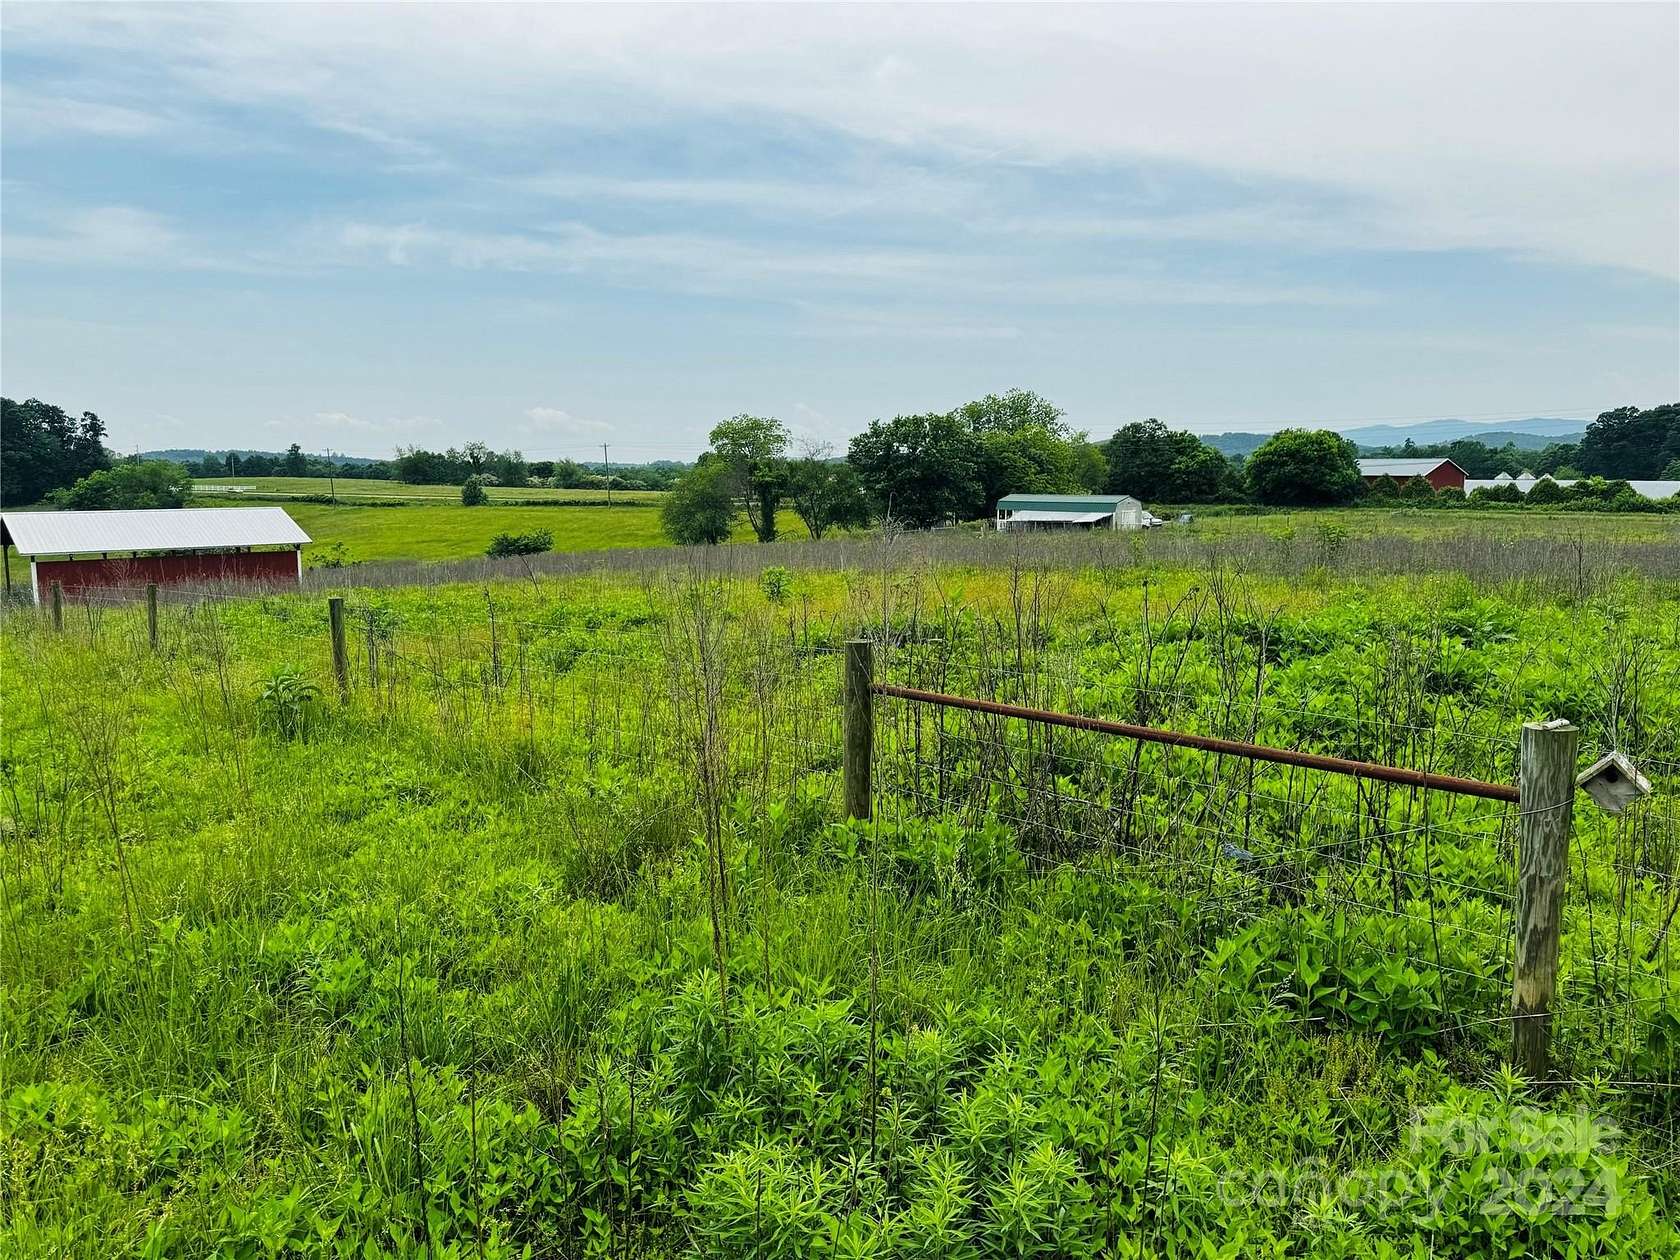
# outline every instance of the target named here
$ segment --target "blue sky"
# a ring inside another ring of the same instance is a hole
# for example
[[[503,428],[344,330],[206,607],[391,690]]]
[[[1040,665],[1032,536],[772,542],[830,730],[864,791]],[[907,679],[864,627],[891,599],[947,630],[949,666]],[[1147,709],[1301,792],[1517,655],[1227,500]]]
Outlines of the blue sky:
[[[540,456],[588,456],[610,441],[615,460],[692,456],[715,421],[741,411],[779,416],[804,440],[839,445],[874,417],[938,408],[1018,385],[1047,395],[1096,435],[1150,414],[1201,431],[1462,416],[1577,415],[1680,398],[1680,10],[1674,6],[986,8],[63,6],[5,6],[0,123],[0,364],[5,392],[100,412],[117,446],[285,446],[374,454],[478,438]]]

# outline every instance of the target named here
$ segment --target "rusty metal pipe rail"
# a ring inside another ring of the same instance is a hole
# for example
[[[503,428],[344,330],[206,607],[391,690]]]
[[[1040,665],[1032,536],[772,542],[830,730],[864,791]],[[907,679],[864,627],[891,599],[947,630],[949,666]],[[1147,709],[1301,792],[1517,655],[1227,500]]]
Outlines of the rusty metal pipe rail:
[[[1520,802],[1518,787],[1411,769],[1162,729],[1103,719],[1061,713],[875,682],[870,689],[877,694],[915,702],[1124,737],[1146,742],[1182,747],[1456,794],[1515,803]]]

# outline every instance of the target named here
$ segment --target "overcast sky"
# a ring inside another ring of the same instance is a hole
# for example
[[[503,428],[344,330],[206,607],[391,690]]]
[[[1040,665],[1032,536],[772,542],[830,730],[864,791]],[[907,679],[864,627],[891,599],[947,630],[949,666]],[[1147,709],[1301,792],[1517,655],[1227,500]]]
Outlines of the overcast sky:
[[[777,415],[799,434],[839,444],[877,416],[938,408],[1017,385],[1044,393],[1097,435],[1150,414],[1201,431],[1472,416],[1577,415],[1680,398],[1680,6],[994,7],[147,7],[6,3],[2,20],[3,389],[104,415],[116,446],[321,447],[367,455],[478,438],[540,456],[691,457],[715,421],[738,412]]]

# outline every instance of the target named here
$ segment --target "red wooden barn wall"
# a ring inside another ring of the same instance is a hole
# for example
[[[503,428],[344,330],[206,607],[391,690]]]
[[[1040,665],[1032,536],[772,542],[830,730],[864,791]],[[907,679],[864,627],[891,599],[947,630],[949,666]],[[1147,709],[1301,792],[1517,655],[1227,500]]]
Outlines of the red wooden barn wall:
[[[164,585],[204,582],[244,582],[275,586],[298,586],[298,559],[295,550],[209,554],[172,554],[37,561],[35,568],[40,596],[45,599],[55,579],[60,582],[67,597],[79,590],[113,586],[131,586],[154,582]]]
[[[1448,487],[1454,487],[1462,490],[1465,482],[1465,475],[1453,464],[1442,464],[1427,475],[1426,479],[1433,488],[1438,491]]]
[[[1429,485],[1436,491],[1449,487],[1454,487],[1462,490],[1465,482],[1465,475],[1455,464],[1443,463],[1427,474],[1425,478]],[[1388,474],[1366,474],[1363,479],[1369,484],[1374,484]],[[1410,478],[1402,477],[1393,477],[1397,483],[1403,484]]]

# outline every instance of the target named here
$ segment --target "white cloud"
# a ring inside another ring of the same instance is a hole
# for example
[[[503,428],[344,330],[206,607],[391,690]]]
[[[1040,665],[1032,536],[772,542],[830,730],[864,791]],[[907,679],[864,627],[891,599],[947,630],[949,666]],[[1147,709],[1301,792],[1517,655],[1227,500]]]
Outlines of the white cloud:
[[[607,422],[575,416],[561,409],[543,406],[528,408],[524,413],[527,422],[523,427],[524,432],[536,435],[556,436],[589,437],[612,433],[614,427]]]
[[[3,111],[7,138],[15,142],[22,138],[50,137],[67,133],[80,133],[106,137],[130,139],[151,135],[165,128],[170,122],[147,111],[119,103],[84,100],[69,96],[27,93],[8,86],[3,91]]]
[[[367,418],[340,410],[315,412],[305,424],[310,432],[323,434],[330,438],[348,433],[355,435],[386,435],[418,437],[427,432],[439,430],[444,427],[441,419],[421,415],[393,416],[381,418]],[[294,427],[296,422],[289,420],[269,421],[271,427],[283,428]]]
[[[60,221],[56,231],[33,233],[5,232],[2,247],[7,260],[60,264],[118,265],[148,265],[177,264],[186,261],[180,236],[163,216],[129,206],[105,206],[68,212]]]
[[[699,294],[788,300],[812,310],[811,292],[881,297],[915,294],[918,298],[1008,303],[1248,306],[1347,306],[1367,303],[1371,296],[1355,289],[1261,278],[1166,273],[1157,268],[1091,269],[1075,275],[1044,271],[1002,253],[933,248],[831,248],[799,242],[749,242],[726,237],[686,233],[614,234],[580,223],[557,223],[540,232],[482,232],[419,225],[357,222],[343,225],[325,247],[326,257],[341,263],[374,260],[397,266],[442,263],[460,268],[598,275],[620,283]],[[875,309],[852,313],[830,306],[842,321],[887,332],[894,321],[928,335],[1008,337],[1012,326],[947,316],[912,320]]]
[[[243,7],[174,10],[9,6],[8,40],[142,57],[166,67],[175,93],[240,106],[280,106],[325,127],[359,129],[383,147],[422,154],[448,138],[524,148],[550,133],[685,118],[721,135],[734,118],[832,130],[905,152],[939,153],[957,161],[1100,167],[1141,162],[1265,181],[1284,181],[1353,202],[1354,222],[1421,249],[1488,249],[1679,276],[1680,101],[1673,66],[1680,12],[1674,5],[1224,6],[729,7]],[[677,181],[614,194],[737,205],[753,185]],[[1261,215],[1249,223],[1190,225],[1264,240],[1318,238],[1322,224]],[[779,187],[758,191],[816,211],[822,196]]]

